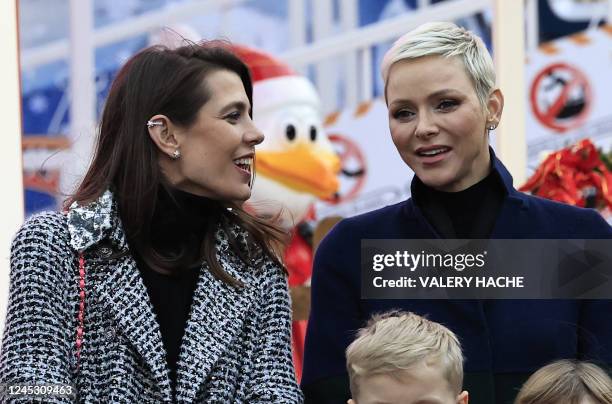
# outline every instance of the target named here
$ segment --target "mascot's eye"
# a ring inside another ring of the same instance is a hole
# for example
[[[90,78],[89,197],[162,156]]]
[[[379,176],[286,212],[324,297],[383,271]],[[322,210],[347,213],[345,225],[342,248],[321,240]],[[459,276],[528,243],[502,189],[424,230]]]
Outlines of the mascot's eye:
[[[317,128],[315,126],[311,126],[310,129],[310,138],[312,142],[316,141],[317,135]]]
[[[296,129],[294,125],[290,124],[288,124],[285,130],[287,138],[291,141],[292,141],[295,139],[296,135]]]

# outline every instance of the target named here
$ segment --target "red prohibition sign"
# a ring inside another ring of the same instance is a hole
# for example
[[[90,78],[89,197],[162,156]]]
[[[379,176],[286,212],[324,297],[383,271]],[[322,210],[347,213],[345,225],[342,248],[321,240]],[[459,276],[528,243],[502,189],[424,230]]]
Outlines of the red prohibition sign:
[[[341,151],[336,151],[341,160],[342,168],[341,175],[351,180],[351,184],[348,190],[342,192],[336,200],[334,200],[334,205],[351,200],[357,196],[365,184],[367,172],[367,163],[365,157],[357,144],[350,139],[340,134],[327,134],[333,145],[340,146]],[[345,168],[345,164],[350,160],[357,165],[356,169],[350,171]]]
[[[565,63],[557,63],[548,66],[538,73],[532,84],[530,94],[531,107],[536,118],[545,126],[560,132],[575,128],[581,125],[587,117],[592,103],[592,89],[585,75],[578,69]]]

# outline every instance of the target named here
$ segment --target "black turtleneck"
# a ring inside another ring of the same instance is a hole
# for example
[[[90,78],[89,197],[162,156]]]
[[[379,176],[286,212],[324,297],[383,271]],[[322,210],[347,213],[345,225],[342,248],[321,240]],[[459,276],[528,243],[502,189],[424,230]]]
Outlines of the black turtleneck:
[[[177,364],[182,340],[188,319],[201,264],[200,249],[213,205],[209,199],[177,190],[167,191],[163,189],[158,193],[158,198],[151,226],[151,242],[156,251],[166,257],[175,257],[179,254],[183,254],[185,258],[176,270],[166,275],[154,270],[140,257],[136,257],[139,269],[155,312],[160,329],[163,343],[166,352],[172,387],[176,385]]]
[[[479,238],[488,238],[492,232],[502,204],[505,191],[497,172],[492,170],[489,175],[477,183],[466,189],[458,192],[447,192],[439,191],[427,186],[416,178],[417,184],[414,197],[415,201],[423,211],[428,221],[443,238],[456,238],[460,239]]]

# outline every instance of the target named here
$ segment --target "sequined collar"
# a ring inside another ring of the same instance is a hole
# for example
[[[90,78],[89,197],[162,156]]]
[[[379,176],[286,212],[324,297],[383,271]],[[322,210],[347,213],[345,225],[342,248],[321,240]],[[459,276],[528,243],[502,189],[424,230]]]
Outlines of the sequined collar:
[[[68,228],[70,236],[70,245],[77,251],[81,252],[107,238],[120,250],[127,247],[126,238],[120,222],[115,200],[111,191],[107,189],[98,199],[86,205],[81,206],[74,202],[70,207],[68,211]]]
[[[108,239],[119,252],[128,248],[126,236],[118,213],[117,204],[113,194],[110,190],[106,190],[98,199],[86,205],[81,206],[74,202],[68,210],[68,226],[71,247],[80,252],[84,251],[103,240]],[[248,236],[248,232],[228,219],[224,218],[232,238],[236,240],[240,249],[256,256],[262,253],[261,249],[253,245]],[[219,225],[216,234],[217,244],[227,245],[227,236],[223,230],[223,226]]]

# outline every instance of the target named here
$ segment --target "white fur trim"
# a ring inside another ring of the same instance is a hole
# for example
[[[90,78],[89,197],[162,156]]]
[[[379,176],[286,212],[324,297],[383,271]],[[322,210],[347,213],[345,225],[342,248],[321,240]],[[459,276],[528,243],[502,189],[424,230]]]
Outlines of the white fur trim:
[[[294,75],[292,76],[282,76],[255,82],[253,88],[254,110],[254,116],[256,117],[270,109],[286,106],[294,103],[305,104],[310,104],[316,109],[320,111],[321,106],[319,97],[316,90],[310,81],[302,76]]]

